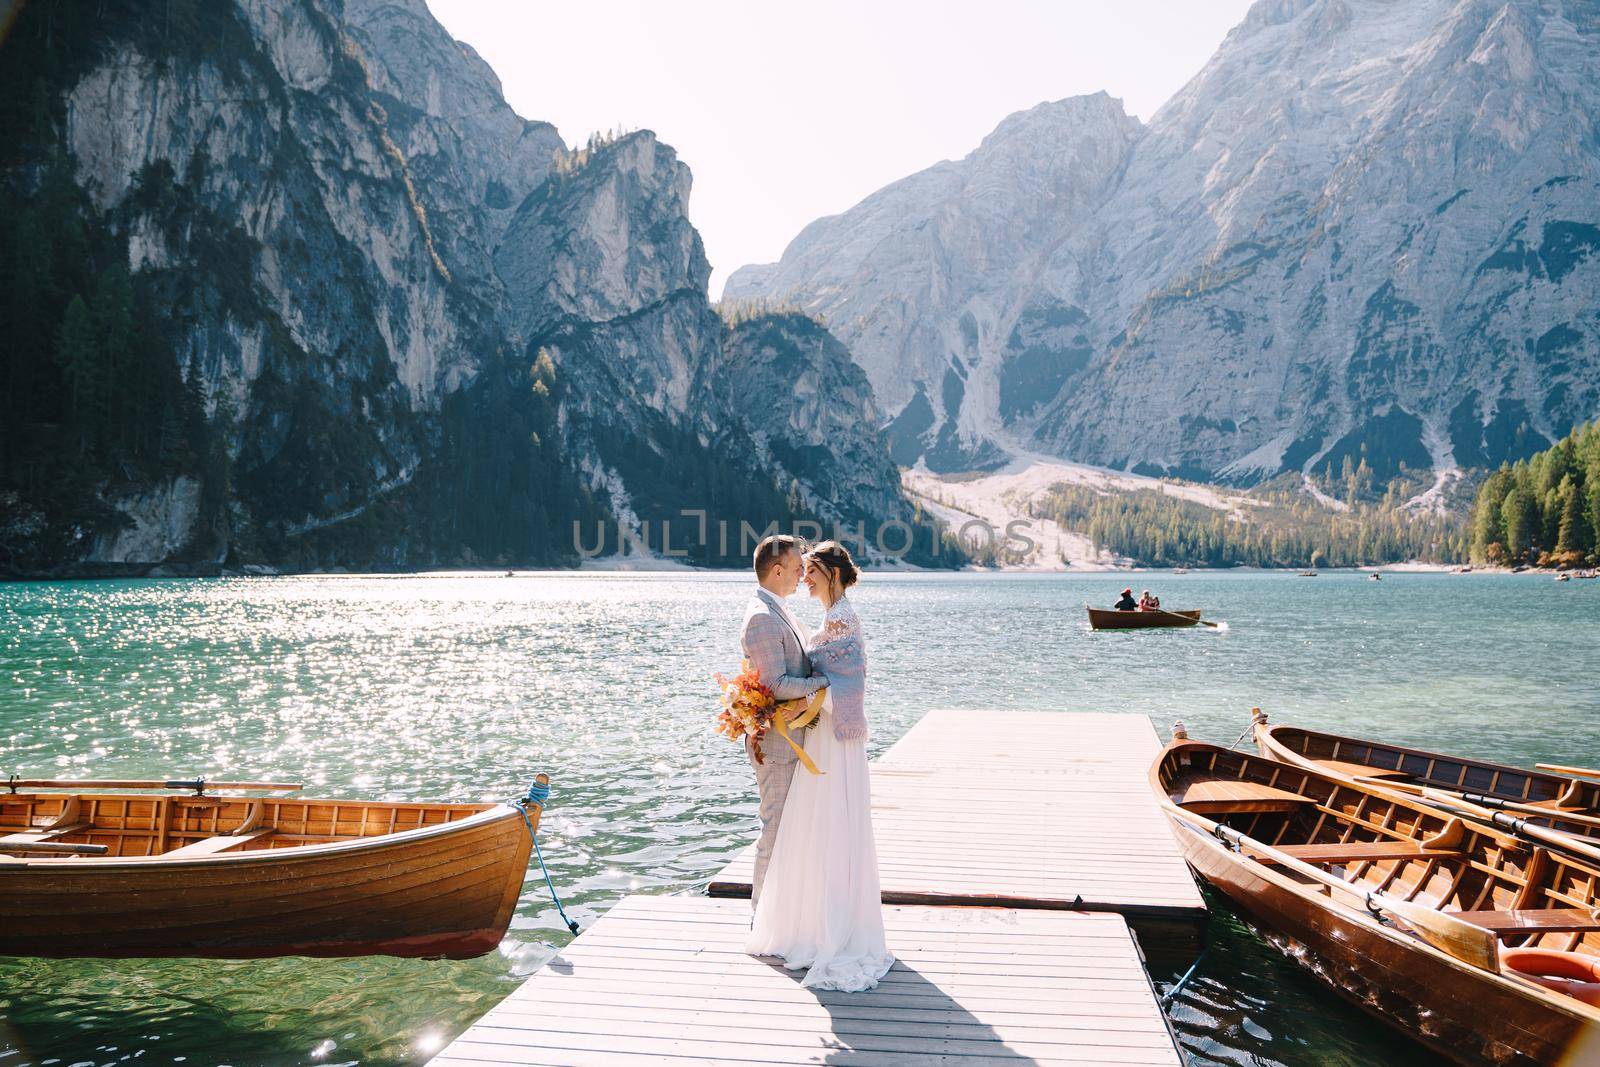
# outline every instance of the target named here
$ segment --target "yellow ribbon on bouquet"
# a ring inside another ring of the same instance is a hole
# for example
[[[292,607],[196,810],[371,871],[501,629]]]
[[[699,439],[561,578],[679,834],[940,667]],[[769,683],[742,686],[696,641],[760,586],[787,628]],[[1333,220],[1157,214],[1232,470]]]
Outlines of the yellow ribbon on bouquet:
[[[794,751],[799,762],[813,775],[822,774],[811,759],[789,733],[790,729],[802,729],[814,723],[820,714],[825,698],[825,688],[815,692],[809,697],[783,702],[777,705],[773,718],[773,726]],[[797,711],[792,718],[787,717]]]

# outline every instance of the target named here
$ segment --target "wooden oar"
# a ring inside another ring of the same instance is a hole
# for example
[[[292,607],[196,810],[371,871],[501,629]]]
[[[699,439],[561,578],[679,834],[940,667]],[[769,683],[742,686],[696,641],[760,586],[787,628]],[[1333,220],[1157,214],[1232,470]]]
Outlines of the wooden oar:
[[[1531,823],[1508,812],[1496,811],[1458,800],[1450,794],[1424,787],[1424,796],[1433,801],[1442,809],[1458,815],[1470,815],[1516,835],[1586,859],[1593,863],[1600,863],[1600,847],[1580,836]]]
[[[31,853],[59,853],[89,855],[103,855],[108,851],[108,847],[104,845],[72,843],[51,841],[36,841],[31,842],[7,844],[0,842],[0,853],[12,854]]]
[[[1600,779],[1600,770],[1560,765],[1541,763],[1536,763],[1535,767],[1539,770],[1570,776]]]
[[[1185,624],[1192,624],[1196,623],[1217,629],[1218,624],[1202,619],[1192,619],[1185,615],[1159,608],[1154,609],[1147,609],[1145,613],[1154,614],[1162,614],[1185,620]]]
[[[1580,836],[1554,829],[1533,824],[1508,812],[1491,809],[1463,799],[1462,795],[1430,787],[1365,779],[1356,779],[1368,784],[1421,796],[1433,802],[1438,809],[1454,815],[1471,818],[1524,838],[1568,853],[1600,864],[1600,847]]]
[[[14,793],[20,788],[109,789],[181,789],[199,792],[206,790],[246,790],[297,791],[303,788],[302,784],[267,782],[213,782],[200,778],[192,780],[125,780],[27,779],[12,777],[0,783]]]
[[[1457,959],[1493,973],[1499,972],[1498,942],[1495,934],[1486,929],[1445,914],[1438,909],[1408,901],[1397,900],[1375,890],[1367,890],[1222,824],[1214,824],[1216,834],[1254,852],[1270,857],[1277,864],[1357,898],[1370,910],[1385,913],[1401,920],[1424,940]]]
[[[1600,817],[1577,812],[1506,800],[1501,798],[1438,787],[1425,787],[1388,779],[1360,777],[1356,780],[1366,784],[1397,788],[1422,795],[1424,788],[1452,796],[1468,803],[1482,807],[1556,819],[1583,825],[1600,827]]]

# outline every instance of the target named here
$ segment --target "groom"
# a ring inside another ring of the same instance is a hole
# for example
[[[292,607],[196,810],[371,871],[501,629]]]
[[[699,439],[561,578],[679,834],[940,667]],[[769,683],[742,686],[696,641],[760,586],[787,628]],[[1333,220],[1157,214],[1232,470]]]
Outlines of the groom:
[[[827,677],[813,674],[801,630],[785,606],[785,599],[794,593],[801,579],[804,565],[799,541],[791,535],[777,535],[764,538],[755,549],[754,564],[758,585],[746,609],[741,638],[743,655],[779,701],[806,697],[827,685]],[[752,881],[752,908],[758,900],[797,761],[793,749],[774,734],[763,748],[764,762],[756,764],[750,739],[746,739],[760,797],[759,813],[761,825]],[[804,744],[805,730],[791,732],[797,744]]]

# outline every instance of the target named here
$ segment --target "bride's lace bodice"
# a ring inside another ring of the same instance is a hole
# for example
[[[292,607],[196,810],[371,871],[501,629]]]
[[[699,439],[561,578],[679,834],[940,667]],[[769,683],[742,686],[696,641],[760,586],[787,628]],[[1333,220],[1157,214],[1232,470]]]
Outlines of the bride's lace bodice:
[[[859,640],[863,638],[860,620],[847,597],[842,596],[827,610],[822,627],[812,636],[812,647],[847,637],[854,636]]]

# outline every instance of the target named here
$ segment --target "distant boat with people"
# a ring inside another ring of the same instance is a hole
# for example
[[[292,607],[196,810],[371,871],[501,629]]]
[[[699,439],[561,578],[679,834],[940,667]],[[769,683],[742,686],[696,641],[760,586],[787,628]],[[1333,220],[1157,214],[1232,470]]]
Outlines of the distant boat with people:
[[[1146,588],[1137,601],[1133,597],[1131,587],[1124,587],[1112,609],[1099,609],[1086,605],[1092,630],[1189,627],[1199,623],[1215,629],[1218,624],[1202,620],[1200,610],[1173,611],[1162,609],[1159,598]]]
[[[1096,630],[1190,627],[1201,622],[1201,610],[1170,611],[1165,609],[1152,611],[1101,609],[1087,607],[1090,626]]]

